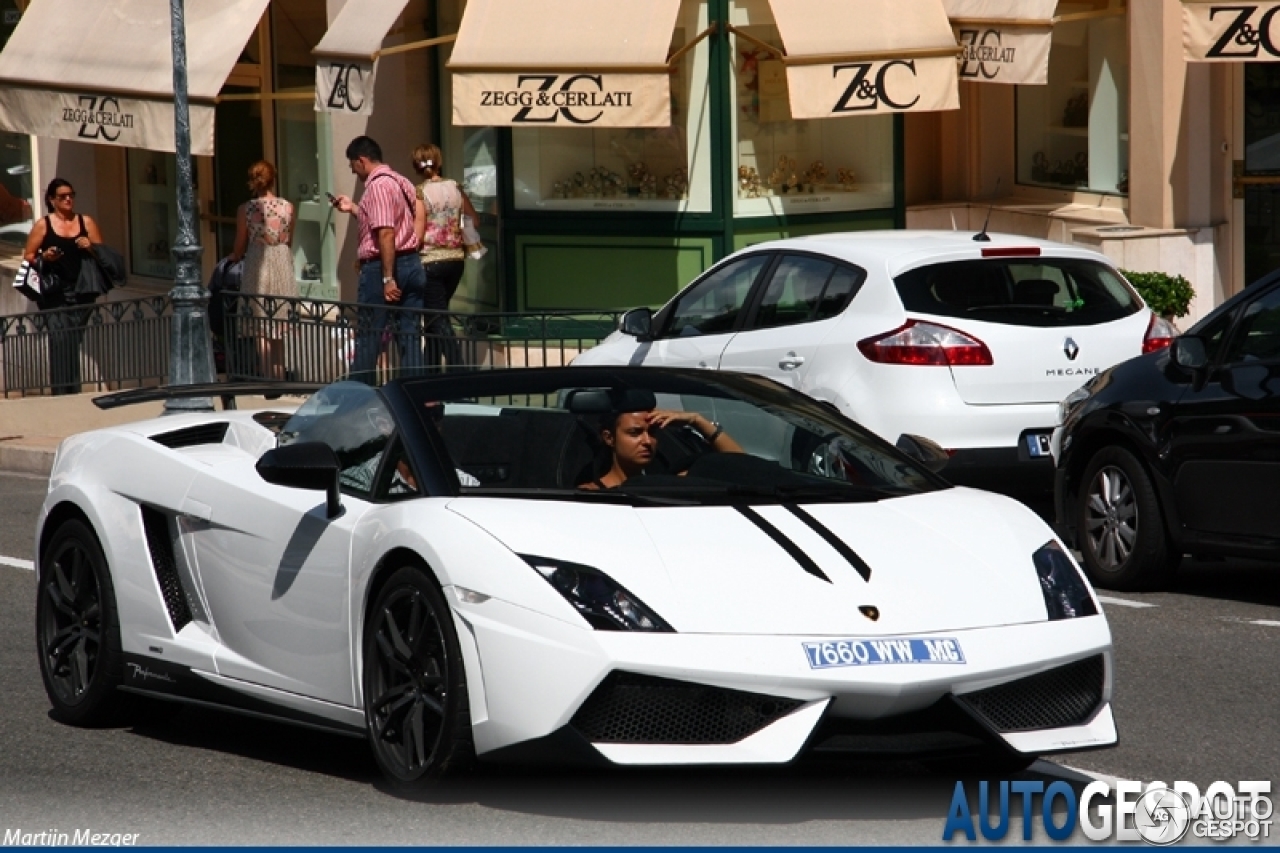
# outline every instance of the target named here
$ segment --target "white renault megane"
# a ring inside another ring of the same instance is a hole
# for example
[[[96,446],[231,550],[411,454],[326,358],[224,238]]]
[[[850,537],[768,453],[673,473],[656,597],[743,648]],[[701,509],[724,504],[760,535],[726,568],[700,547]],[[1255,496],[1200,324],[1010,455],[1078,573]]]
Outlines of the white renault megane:
[[[620,330],[575,360],[575,365],[617,364],[722,369],[765,375],[828,403],[893,443],[903,434],[927,435],[952,454],[945,474],[951,481],[1013,493],[1051,493],[1053,470],[1048,448],[1060,401],[1094,375],[1128,358],[1169,345],[1175,330],[1149,310],[1107,257],[1084,248],[1011,235],[905,230],[814,235],[758,244],[730,256],[695,280],[656,314],[642,308],[625,315]]]
[[[751,375],[626,367],[537,369],[396,380],[379,389],[347,381],[322,388],[293,412],[218,412],[177,415],[75,435],[59,448],[36,533],[38,659],[55,717],[78,726],[119,718],[144,701],[197,702],[367,737],[381,769],[397,785],[420,785],[478,760],[562,759],[620,765],[784,763],[803,755],[895,756],[1003,768],[1025,766],[1038,755],[1114,745],[1111,636],[1091,589],[1072,558],[1038,516],[1005,497],[949,486],[916,460],[807,396]],[[114,403],[175,392],[149,389],[115,396]]]

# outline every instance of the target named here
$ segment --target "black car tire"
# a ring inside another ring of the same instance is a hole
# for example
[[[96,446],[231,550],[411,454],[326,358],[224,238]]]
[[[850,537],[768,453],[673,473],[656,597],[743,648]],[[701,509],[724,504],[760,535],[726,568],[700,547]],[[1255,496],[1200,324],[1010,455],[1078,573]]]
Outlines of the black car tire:
[[[1112,446],[1101,449],[1091,458],[1080,481],[1076,502],[1077,541],[1086,571],[1095,586],[1124,591],[1139,591],[1156,588],[1176,567],[1179,555],[1173,553],[1153,484],[1143,464],[1127,449]]]
[[[117,689],[123,680],[123,657],[114,590],[108,566],[97,537],[84,521],[70,518],[58,525],[40,558],[41,576],[37,591],[36,636],[41,675],[56,719],[71,725],[88,727],[114,724],[121,719],[128,699]]]
[[[406,566],[395,571],[379,592],[366,620],[363,647],[363,695],[368,736],[377,764],[393,788],[410,790],[425,787],[470,765],[474,756],[465,671],[451,612],[437,584],[418,566]]]

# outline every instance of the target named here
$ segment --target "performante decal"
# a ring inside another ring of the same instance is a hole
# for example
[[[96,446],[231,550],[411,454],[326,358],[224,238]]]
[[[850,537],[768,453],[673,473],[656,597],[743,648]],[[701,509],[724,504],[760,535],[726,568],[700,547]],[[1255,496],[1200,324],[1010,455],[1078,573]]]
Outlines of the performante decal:
[[[801,643],[811,669],[894,664],[962,664],[966,662],[959,643],[955,638],[895,638],[891,639],[846,639]]]
[[[826,582],[832,583],[821,569],[804,551],[781,532],[748,506],[734,506],[736,510],[768,535],[790,555],[806,572]]]
[[[864,579],[869,582],[871,574],[871,568],[862,558],[828,528],[799,506],[792,504],[784,504],[784,507],[820,536],[848,562],[852,565]]]

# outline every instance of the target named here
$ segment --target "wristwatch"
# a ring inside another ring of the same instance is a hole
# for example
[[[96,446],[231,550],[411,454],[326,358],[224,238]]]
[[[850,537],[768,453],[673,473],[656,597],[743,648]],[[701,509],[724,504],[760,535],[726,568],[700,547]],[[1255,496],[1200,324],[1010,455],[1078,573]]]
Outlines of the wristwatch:
[[[713,444],[724,431],[724,427],[717,421],[711,421],[708,423],[713,427],[713,431],[706,439],[709,444]]]
[[[391,276],[385,276],[382,278],[382,282],[385,286],[388,283],[394,283],[395,279]]]

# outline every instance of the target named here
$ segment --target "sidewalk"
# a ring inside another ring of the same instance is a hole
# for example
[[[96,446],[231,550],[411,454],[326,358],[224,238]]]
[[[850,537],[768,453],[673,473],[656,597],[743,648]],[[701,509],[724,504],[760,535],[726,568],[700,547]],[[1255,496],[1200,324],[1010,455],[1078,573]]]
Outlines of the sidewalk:
[[[138,404],[105,411],[94,406],[92,400],[99,392],[87,392],[74,395],[0,399],[0,471],[45,475],[50,472],[57,447],[63,438],[84,431],[157,417],[163,413],[163,404],[159,402]],[[237,402],[241,409],[265,408],[273,404],[259,397],[240,397]]]

